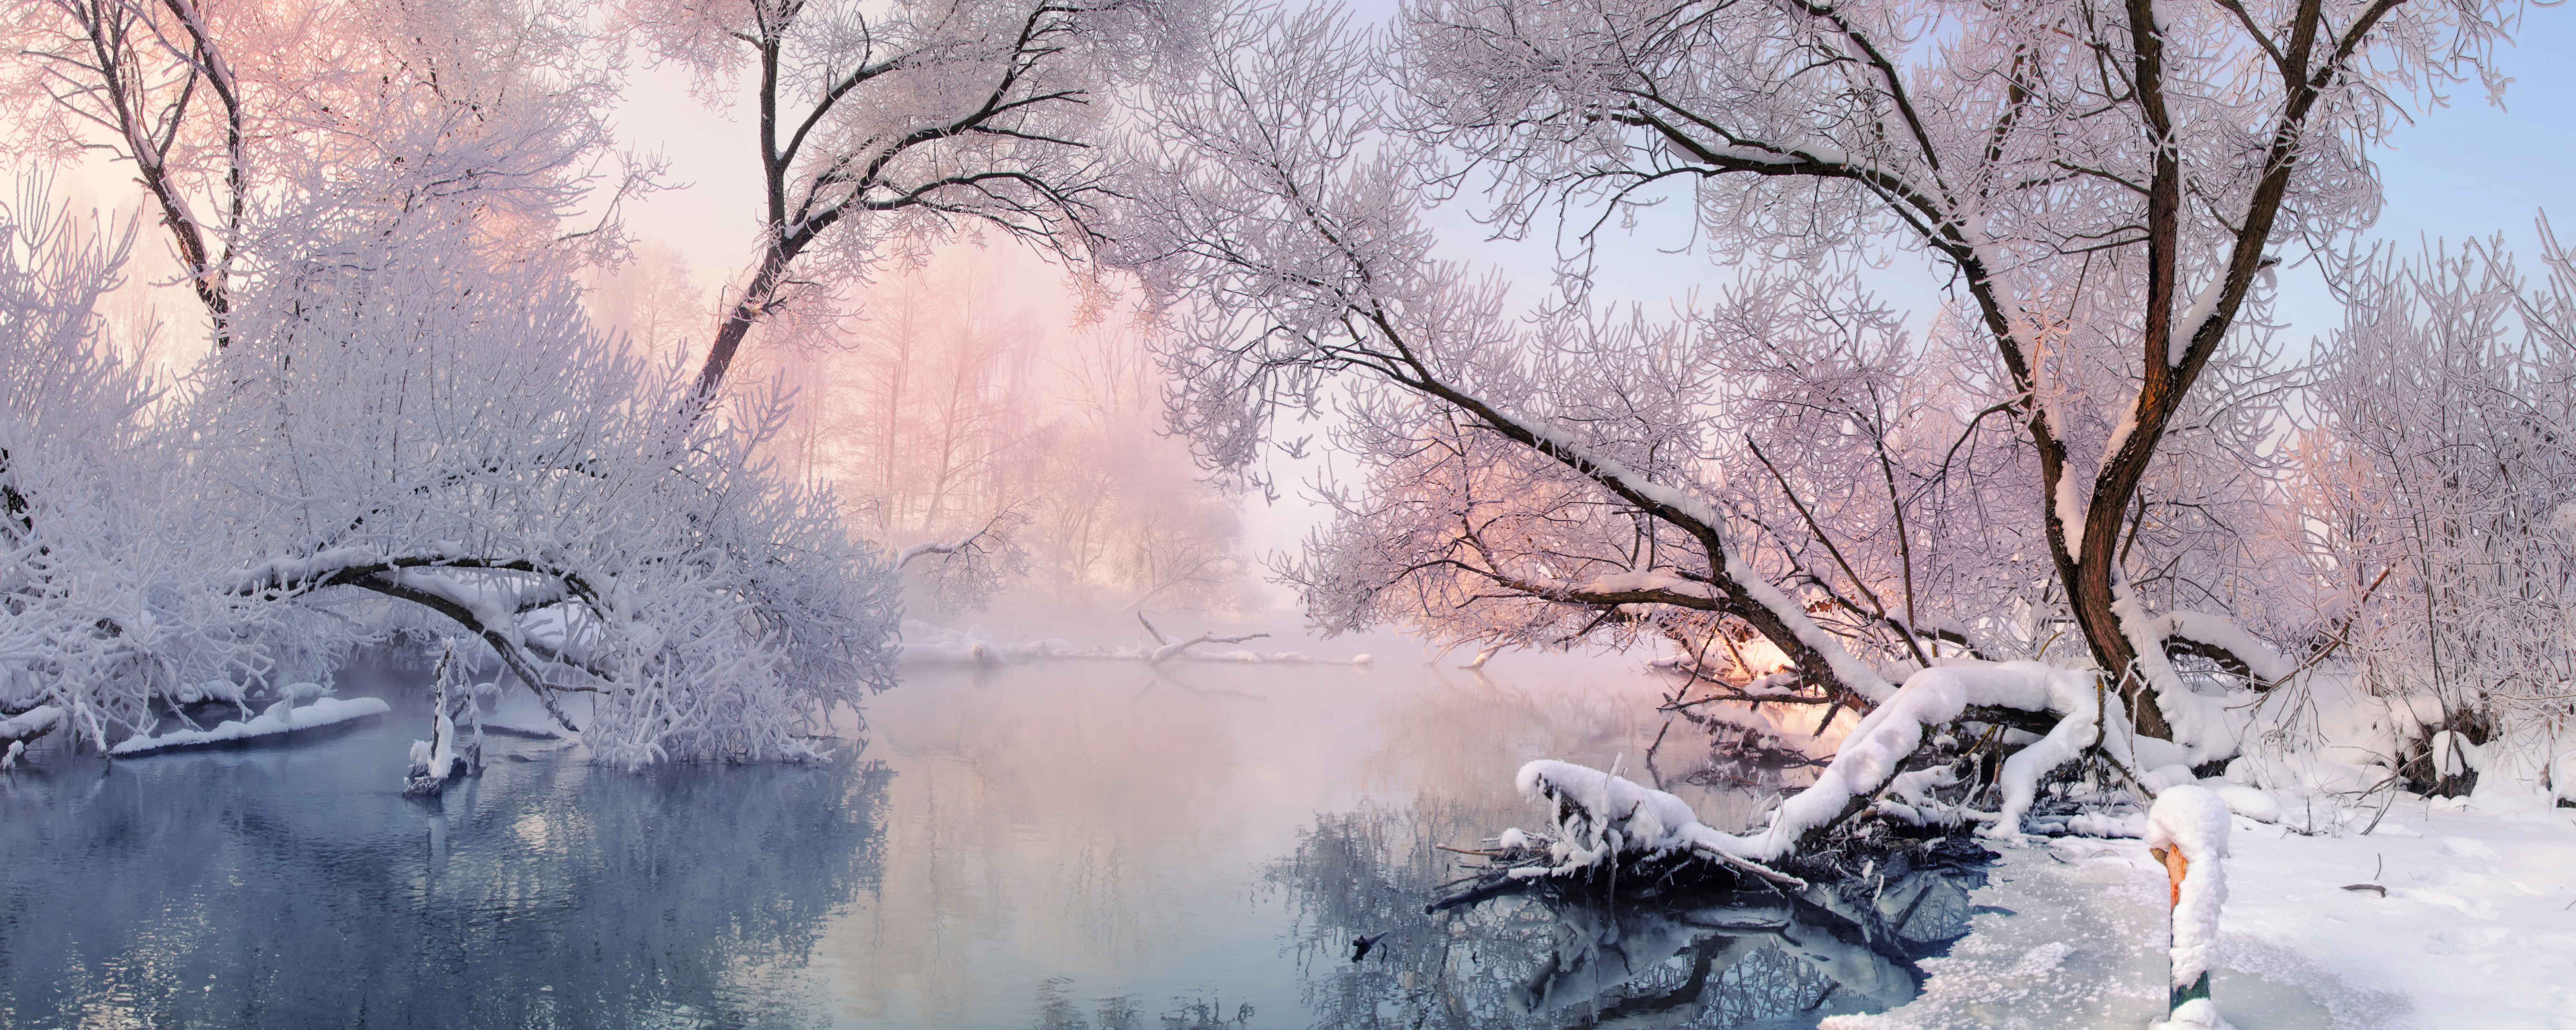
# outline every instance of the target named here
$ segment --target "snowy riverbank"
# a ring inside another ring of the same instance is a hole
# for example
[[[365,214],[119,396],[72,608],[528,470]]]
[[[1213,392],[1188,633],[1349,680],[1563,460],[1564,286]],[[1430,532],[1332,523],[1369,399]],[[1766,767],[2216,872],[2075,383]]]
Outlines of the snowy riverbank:
[[[2490,797],[2461,802],[2402,800],[2369,836],[2307,837],[2238,817],[2234,828],[2213,996],[2228,1019],[2244,1028],[2479,1028],[2483,1030],[2576,1030],[2576,866],[2565,859],[2576,844],[2576,811]],[[1836,1018],[1824,1024],[1837,1030],[1972,1028],[2141,1027],[2159,1015],[2164,993],[2164,875],[2141,841],[2060,838],[2007,849],[1991,885],[1977,892],[1974,931],[1945,958],[1927,961],[1926,994],[1910,1005],[1879,1015]],[[2378,884],[2387,893],[2342,889],[2353,884]]]

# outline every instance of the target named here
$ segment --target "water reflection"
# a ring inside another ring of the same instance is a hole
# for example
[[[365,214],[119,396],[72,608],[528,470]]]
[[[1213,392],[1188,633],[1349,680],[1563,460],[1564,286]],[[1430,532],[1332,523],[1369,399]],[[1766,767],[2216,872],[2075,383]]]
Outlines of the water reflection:
[[[1511,788],[1512,770],[1538,756],[1641,769],[1655,746],[1666,784],[1722,829],[1758,820],[1767,791],[1692,773],[1730,749],[1655,707],[1659,686],[1622,664],[1466,675],[1389,662],[1378,668],[1141,668],[1098,662],[922,674],[871,702],[866,755],[801,767],[669,768],[640,775],[595,768],[553,742],[492,738],[488,771],[428,805],[400,797],[401,757],[428,717],[415,685],[389,687],[400,708],[383,722],[277,749],[182,754],[112,765],[58,757],[0,779],[0,1025],[710,1026],[1106,1030],[1259,1030],[1382,1025],[1530,1027],[1599,1021],[1694,1026],[1876,1006],[1911,990],[1911,967],[1867,913],[1921,895],[1895,874],[1854,903],[1825,898],[1838,918],[1769,897],[1602,909],[1509,898],[1431,919],[1420,908],[1453,872],[1448,851],[1537,816]]]
[[[831,912],[879,876],[884,771],[843,759],[810,766],[613,773],[535,744],[495,741],[491,769],[428,805],[401,797],[397,755],[416,720],[399,711],[394,722],[308,746],[103,763],[58,760],[0,785],[0,1025],[599,1027],[816,1024],[823,1009],[803,968]]]
[[[1458,882],[1441,842],[1457,839],[1465,811],[1428,797],[1417,805],[1324,815],[1303,835],[1293,856],[1271,867],[1267,880],[1289,897],[1316,1027],[1810,1027],[1827,1015],[1885,1010],[1918,995],[1923,975],[1915,963],[1967,932],[1968,891],[1983,880],[1977,870],[1945,862],[1939,868],[1893,867],[1862,882],[1793,898],[1770,892],[1667,893],[1618,900],[1520,895],[1425,915],[1423,902]]]

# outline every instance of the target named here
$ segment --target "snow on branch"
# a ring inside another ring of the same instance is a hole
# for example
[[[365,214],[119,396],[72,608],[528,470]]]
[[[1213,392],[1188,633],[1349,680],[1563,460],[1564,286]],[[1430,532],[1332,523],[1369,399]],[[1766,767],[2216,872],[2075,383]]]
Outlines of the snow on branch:
[[[111,756],[126,757],[183,749],[245,743],[389,713],[390,705],[376,697],[322,698],[300,707],[285,699],[247,721],[226,721],[206,730],[178,730],[156,736],[135,736],[120,742],[109,749]]]
[[[65,721],[63,709],[46,705],[36,707],[17,715],[0,720],[0,745],[15,747],[31,742],[53,731]]]
[[[1815,782],[1778,805],[1767,828],[1749,835],[1730,834],[1703,825],[1679,797],[1645,788],[1607,772],[1553,760],[1534,761],[1522,767],[1515,782],[1524,796],[1550,804],[1553,827],[1548,863],[1515,870],[1512,876],[1562,876],[1612,860],[1651,859],[1687,849],[1743,869],[1795,856],[1822,832],[1868,809],[1890,793],[1917,802],[1945,769],[1899,774],[1899,767],[1923,742],[1927,729],[1955,722],[1981,707],[2051,715],[2057,720],[2048,734],[2007,757],[1999,775],[2002,803],[1996,813],[1970,813],[1990,836],[2018,838],[2043,776],[2096,745],[2118,748],[2100,732],[2099,678],[2090,672],[2069,671],[2029,662],[1943,666],[1918,672],[1855,728]],[[1505,840],[1528,840],[1522,831],[1511,831]]]
[[[2167,641],[2179,639],[2221,652],[2262,685],[2280,686],[2298,671],[2300,667],[2264,641],[2241,628],[2225,616],[2201,611],[2177,610],[2154,616],[2146,632],[2151,638]]]
[[[1158,665],[1200,644],[1209,643],[1231,644],[1269,637],[1269,633],[1255,633],[1227,636],[1205,633],[1185,641],[1173,642],[1153,625],[1143,611],[1137,611],[1138,620],[1159,644],[1146,658],[1148,664]]]

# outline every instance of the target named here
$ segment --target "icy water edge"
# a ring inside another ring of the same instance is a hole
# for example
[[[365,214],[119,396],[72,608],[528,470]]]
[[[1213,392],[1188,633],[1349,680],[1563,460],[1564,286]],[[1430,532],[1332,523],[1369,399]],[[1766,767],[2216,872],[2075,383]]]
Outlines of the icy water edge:
[[[393,716],[291,747],[188,753],[111,763],[59,757],[0,782],[0,1026],[645,1026],[1046,1028],[1731,1026],[1810,1027],[1826,1014],[1882,1010],[1915,996],[1925,958],[1966,926],[1966,886],[1926,881],[1885,905],[1906,920],[1908,939],[1871,945],[1824,913],[1754,895],[1619,912],[1509,898],[1432,918],[1420,908],[1458,868],[1443,850],[1540,817],[1509,790],[1518,763],[1542,755],[1636,770],[1663,724],[1649,679],[1590,664],[1540,664],[1482,675],[1420,667],[1182,667],[1064,663],[981,672],[917,670],[870,706],[867,739],[812,765],[608,771],[561,743],[493,738],[487,772],[426,804],[400,796],[401,757],[426,717],[405,683],[376,684],[398,703]],[[1751,818],[1759,788],[1669,783],[1714,822]],[[1685,727],[1657,750],[1666,775],[1706,768],[1710,741]]]

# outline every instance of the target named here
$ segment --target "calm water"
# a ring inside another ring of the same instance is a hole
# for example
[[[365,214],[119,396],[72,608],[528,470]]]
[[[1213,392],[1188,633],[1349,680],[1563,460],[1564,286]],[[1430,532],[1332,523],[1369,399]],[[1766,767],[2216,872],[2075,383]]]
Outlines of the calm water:
[[[1877,1010],[1912,997],[1920,975],[1908,961],[1965,918],[1960,888],[1928,880],[1879,900],[1886,914],[1915,913],[1911,940],[1868,946],[1849,923],[1763,895],[1610,911],[1511,899],[1426,918],[1420,906],[1459,871],[1443,851],[1539,817],[1509,790],[1518,763],[1546,755],[1637,770],[1662,725],[1649,682],[1610,665],[1545,664],[1477,676],[1402,663],[1371,670],[1054,664],[983,674],[918,671],[870,708],[868,740],[815,765],[616,772],[588,765],[576,746],[495,738],[487,773],[426,804],[399,795],[404,752],[427,719],[417,701],[376,723],[288,748],[180,754],[112,764],[60,757],[0,780],[0,1026],[803,1026],[1012,1028],[1810,1026],[1824,1013]],[[1711,738],[1679,723],[1658,751],[1657,771],[1673,778],[1708,765]],[[1754,791],[1672,784],[1715,823],[1749,818]],[[1365,961],[1349,961],[1360,935],[1379,941]]]

